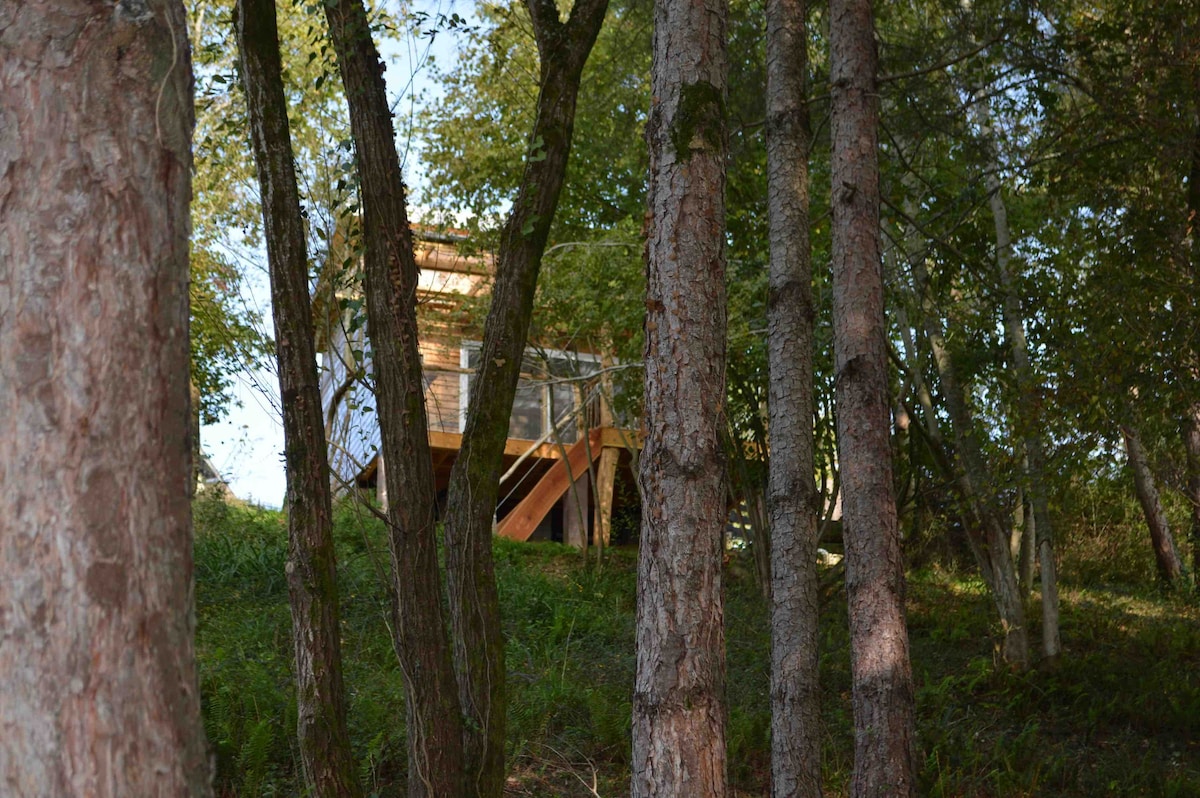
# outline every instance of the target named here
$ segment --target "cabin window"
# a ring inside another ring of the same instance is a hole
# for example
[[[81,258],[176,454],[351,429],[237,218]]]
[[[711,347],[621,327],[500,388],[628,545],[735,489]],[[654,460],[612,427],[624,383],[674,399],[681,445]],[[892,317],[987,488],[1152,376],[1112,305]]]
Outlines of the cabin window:
[[[573,443],[578,437],[579,415],[577,411],[586,392],[591,378],[600,368],[595,355],[532,348],[526,350],[510,419],[509,438],[536,440],[547,434],[554,425],[558,423],[558,438],[565,443]],[[461,363],[464,373],[461,377],[460,412],[460,430],[465,429],[468,399],[481,354],[480,343],[470,342],[463,346]]]

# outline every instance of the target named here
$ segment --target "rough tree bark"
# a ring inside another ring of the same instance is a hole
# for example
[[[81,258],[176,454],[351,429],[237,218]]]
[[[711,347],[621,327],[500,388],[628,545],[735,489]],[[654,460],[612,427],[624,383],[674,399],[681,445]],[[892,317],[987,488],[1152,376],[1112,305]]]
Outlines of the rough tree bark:
[[[505,440],[529,329],[537,278],[567,168],[582,71],[599,32],[608,6],[607,0],[577,0],[564,23],[554,0],[525,0],[539,52],[540,72],[536,115],[524,171],[513,205],[502,231],[490,309],[485,324],[479,368],[474,379],[461,446],[452,470],[445,520],[447,584],[460,701],[466,717],[466,751],[469,787],[482,797],[499,798],[504,785],[505,681],[503,641],[492,556],[493,526]]]
[[[726,318],[724,227],[727,56],[725,0],[658,0],[655,5],[651,109],[646,131],[650,150],[645,367],[645,445],[639,469],[643,511],[638,570],[637,664],[633,702],[632,796],[727,796],[724,689],[725,675],[721,558],[725,518],[725,461],[722,444]]]
[[[194,652],[187,293],[192,111],[192,80],[183,4],[163,1],[30,0],[0,5],[0,475],[4,496],[0,504],[0,793],[23,796],[210,796],[212,790],[202,731]]]
[[[772,651],[771,687],[772,795],[779,798],[821,795],[821,767],[819,696],[818,580],[816,567],[818,496],[814,480],[813,429],[813,306],[808,183],[809,127],[806,92],[807,48],[806,0],[767,0],[767,141],[770,241],[770,273],[768,298],[769,422],[770,461],[767,493],[771,549],[770,564]]]
[[[458,698],[443,607],[436,541],[436,492],[428,434],[416,320],[417,268],[414,257],[403,182],[380,59],[369,32],[366,10],[360,0],[328,0],[325,9],[348,102],[362,196],[364,239],[364,284],[379,422],[385,471],[395,607],[394,644],[405,680],[408,751],[408,795],[440,798],[464,795],[463,714]]]
[[[894,495],[890,440],[890,417],[880,241],[877,126],[878,122],[877,62],[870,0],[830,0],[830,74],[832,105],[833,298],[838,449],[842,475],[846,581],[849,608],[855,736],[855,762],[850,793],[857,798],[915,795],[914,698],[904,606],[904,573]]]
[[[1136,429],[1130,425],[1122,425],[1121,429],[1131,470],[1134,477],[1136,495],[1142,508],[1150,535],[1160,579],[1167,585],[1173,587],[1178,585],[1183,576],[1183,568],[1156,485],[1145,448]]]
[[[340,627],[328,462],[317,371],[308,277],[309,263],[283,85],[274,0],[239,0],[234,12],[241,81],[246,94],[250,131],[260,186],[270,278],[285,445],[289,547],[287,568],[297,689],[298,737],[304,778],[312,795],[322,798],[361,796],[348,735],[340,644]]]

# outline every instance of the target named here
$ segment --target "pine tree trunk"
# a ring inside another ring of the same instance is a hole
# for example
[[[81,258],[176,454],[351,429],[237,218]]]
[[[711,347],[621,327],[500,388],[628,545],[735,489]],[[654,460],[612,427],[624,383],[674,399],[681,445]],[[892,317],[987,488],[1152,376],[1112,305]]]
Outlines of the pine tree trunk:
[[[656,1],[652,75],[653,102],[647,127],[650,154],[644,426],[647,434],[639,469],[643,511],[639,558],[637,622],[637,665],[633,703],[632,796],[699,796],[723,798],[728,794],[725,746],[725,670],[721,562],[725,515],[725,459],[721,439],[725,385],[725,163],[727,139],[725,115],[727,6],[724,0],[660,0]]]
[[[211,796],[210,775],[203,738],[194,649],[188,335],[188,251],[192,113],[192,78],[183,4],[164,0],[97,2],[31,0],[0,5],[0,349],[0,783],[11,796]]]
[[[767,142],[771,260],[768,312],[770,447],[768,504],[771,552],[770,563],[772,646],[771,694],[772,730],[772,795],[778,798],[821,796],[821,765],[819,695],[818,580],[816,566],[818,498],[814,481],[813,426],[813,311],[808,180],[809,136],[806,91],[806,0],[769,0],[767,7]]]
[[[460,700],[467,717],[466,751],[469,788],[483,798],[499,798],[504,786],[505,692],[504,649],[492,554],[493,521],[497,504],[504,446],[529,329],[538,274],[566,172],[582,71],[607,11],[607,0],[579,0],[564,24],[553,0],[526,0],[540,56],[540,80],[536,119],[525,169],[513,206],[502,232],[490,309],[486,319],[479,368],[474,378],[462,444],[452,469],[445,521],[446,565],[454,654]]]
[[[436,491],[428,434],[415,311],[417,276],[403,184],[380,59],[369,32],[367,14],[360,0],[329,0],[325,7],[349,106],[363,203],[364,283],[376,394],[376,407],[382,435],[395,598],[394,642],[405,681],[408,752],[408,793],[410,797],[451,798],[465,794],[463,710],[459,703],[443,606],[436,542]]]
[[[1134,477],[1136,494],[1144,515],[1150,535],[1160,579],[1169,586],[1174,587],[1178,585],[1183,576],[1183,568],[1156,485],[1144,446],[1136,429],[1129,425],[1122,425],[1121,429],[1131,470]]]
[[[286,568],[292,619],[300,755],[307,787],[316,798],[354,798],[361,794],[350,747],[340,646],[340,628],[328,461],[316,362],[308,277],[308,255],[287,115],[274,2],[270,0],[240,0],[234,12],[241,78],[246,95],[251,137],[259,178],[271,288],[285,445],[289,550]]]
[[[830,10],[830,78],[832,90],[833,296],[838,448],[843,490],[843,525],[846,555],[846,583],[849,607],[855,736],[855,765],[850,788],[854,798],[915,795],[916,778],[913,686],[904,607],[904,573],[894,495],[891,457],[889,392],[881,267],[878,169],[876,56],[870,0],[832,0]]]

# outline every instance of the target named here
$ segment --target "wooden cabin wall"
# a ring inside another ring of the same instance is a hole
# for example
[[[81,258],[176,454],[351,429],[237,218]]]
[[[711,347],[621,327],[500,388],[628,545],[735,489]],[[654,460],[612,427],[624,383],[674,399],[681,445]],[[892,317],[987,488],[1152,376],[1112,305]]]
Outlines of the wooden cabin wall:
[[[426,407],[430,430],[434,431],[460,433],[461,392],[460,343],[443,339],[421,340],[420,347],[424,371]]]

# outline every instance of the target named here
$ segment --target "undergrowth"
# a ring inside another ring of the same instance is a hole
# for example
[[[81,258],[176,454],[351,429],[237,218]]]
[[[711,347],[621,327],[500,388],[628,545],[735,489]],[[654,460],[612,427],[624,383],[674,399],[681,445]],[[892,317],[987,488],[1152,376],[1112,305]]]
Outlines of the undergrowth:
[[[1066,583],[1062,597],[1062,632],[1066,650],[1060,662],[1017,674],[997,665],[994,613],[981,583],[970,576],[931,568],[909,574],[908,614],[917,700],[922,796],[1200,796],[1200,611],[1184,597],[1110,584],[1097,589]],[[495,554],[507,644],[509,691],[508,742],[509,796],[621,796],[628,795],[631,691],[633,679],[636,554],[632,549],[609,550],[601,565],[557,544],[520,544],[497,540]],[[292,653],[284,564],[287,550],[285,523],[279,513],[200,500],[195,507],[199,659],[205,727],[217,769],[218,796],[297,796],[303,794],[294,735],[296,709],[291,681]],[[373,516],[349,504],[339,509],[336,522],[345,668],[354,751],[368,796],[401,796],[406,775],[403,689],[388,630],[387,549],[382,526]],[[769,767],[768,633],[766,609],[749,563],[734,559],[726,570],[729,772],[738,796],[766,795]],[[852,761],[849,648],[842,585],[828,576],[822,603],[821,661],[825,794],[846,795]]]

